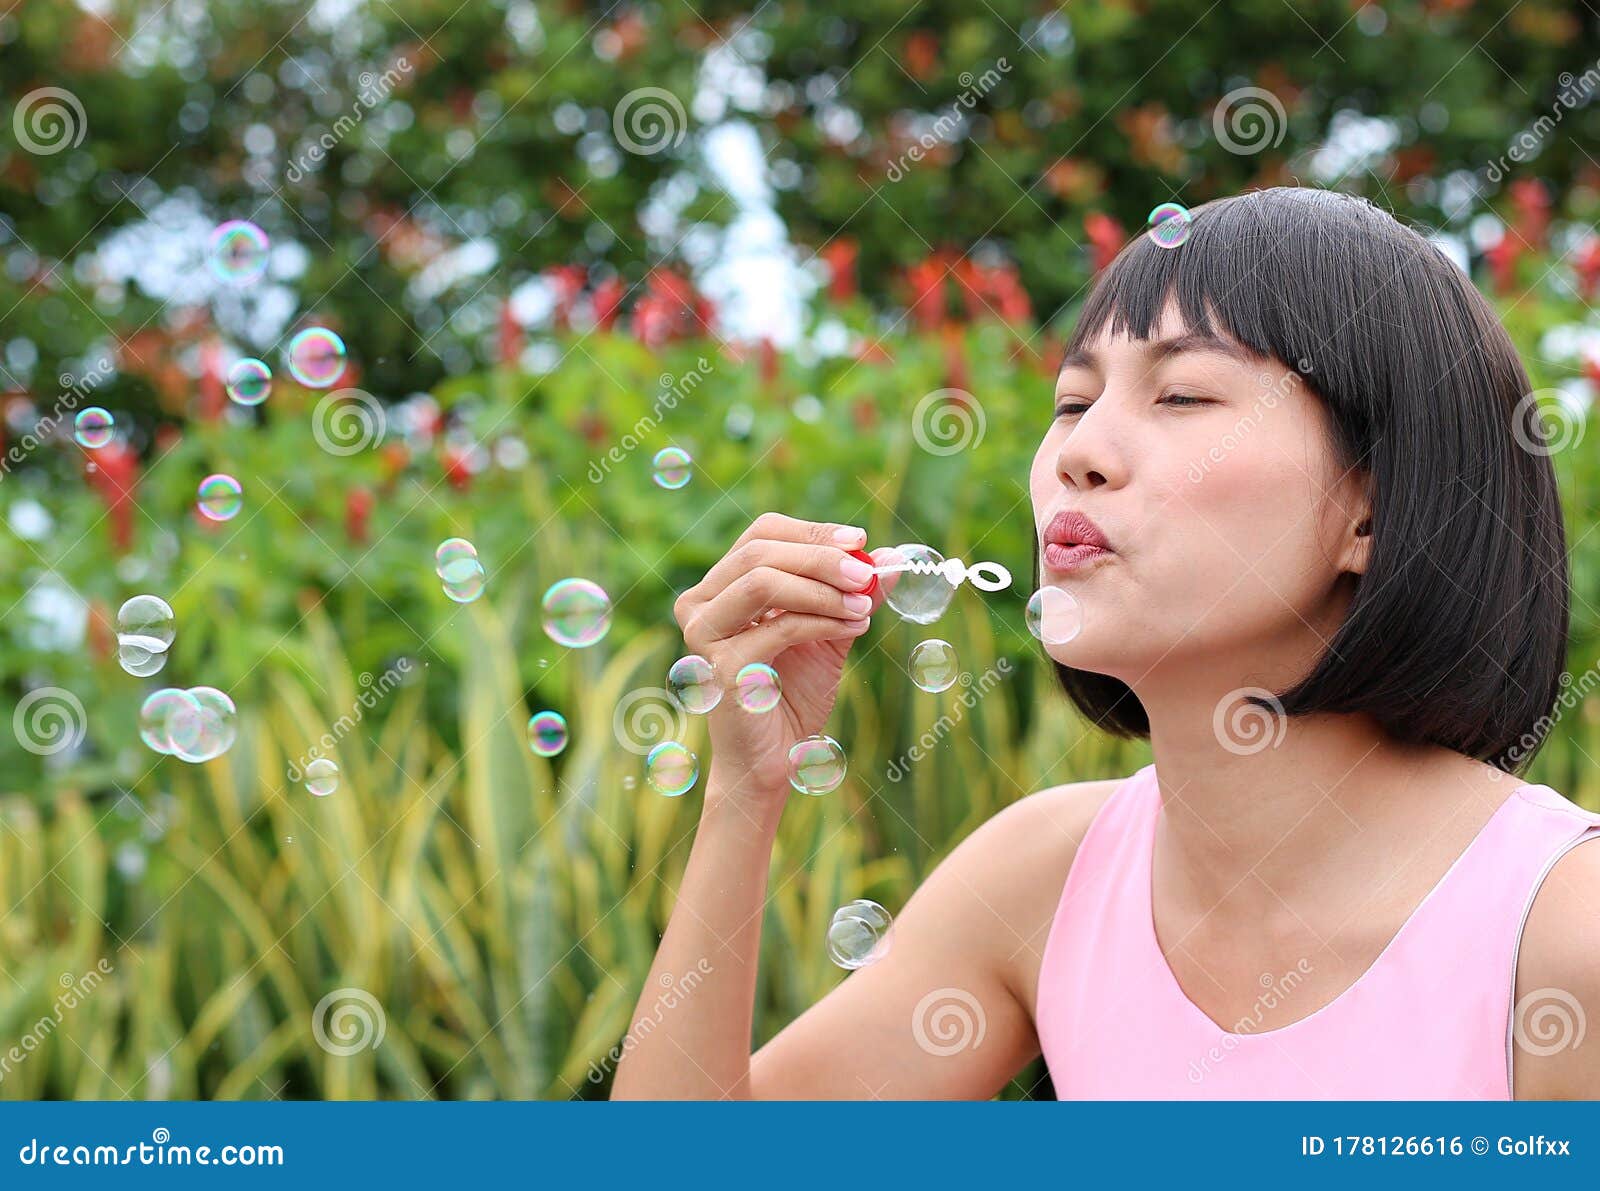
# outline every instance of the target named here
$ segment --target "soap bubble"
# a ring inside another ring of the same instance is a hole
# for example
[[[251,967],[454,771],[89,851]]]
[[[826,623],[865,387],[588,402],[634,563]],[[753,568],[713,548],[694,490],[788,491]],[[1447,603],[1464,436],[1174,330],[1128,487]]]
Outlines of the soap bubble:
[[[173,749],[170,732],[170,719],[178,707],[190,707],[198,711],[198,706],[187,691],[176,688],[162,688],[148,695],[141,705],[139,715],[139,734],[144,743],[153,750],[164,755],[172,755]]]
[[[181,705],[174,709],[168,721],[169,732],[174,755],[187,762],[208,761],[226,752],[237,738],[237,713],[233,701],[223,692],[214,687],[190,687],[187,693],[193,701],[193,706]]]
[[[850,970],[858,969],[882,958],[890,949],[892,920],[885,908],[870,900],[858,899],[839,908],[833,915],[827,934],[827,949],[829,957],[837,966]]]
[[[671,797],[681,796],[694,786],[699,774],[697,757],[687,747],[676,741],[665,741],[654,746],[647,755],[645,765],[647,782],[661,794]]]
[[[115,425],[113,416],[104,407],[92,406],[79,411],[74,420],[74,438],[83,448],[96,449],[109,445],[114,435]]]
[[[915,685],[924,691],[937,692],[945,690],[955,683],[959,674],[959,663],[954,648],[946,641],[939,639],[930,639],[921,642],[912,649],[909,661],[909,671]]]
[[[692,459],[687,451],[678,447],[666,447],[656,453],[653,459],[653,478],[655,483],[663,489],[674,490],[682,488],[689,482],[692,472]]]
[[[447,597],[458,603],[468,603],[474,601],[482,594],[486,584],[486,572],[477,557],[465,556],[454,559],[440,569],[443,590]]]
[[[578,648],[593,646],[605,636],[611,625],[612,606],[609,596],[598,584],[583,578],[566,578],[554,584],[545,592],[542,602],[543,626],[548,636],[558,644]]]
[[[477,552],[473,543],[461,538],[453,537],[442,541],[436,549],[436,573],[443,579],[447,566],[462,559],[477,559]]]
[[[227,393],[231,400],[240,405],[253,406],[261,404],[270,394],[272,374],[269,366],[263,361],[253,358],[244,358],[237,361],[229,368],[225,383]]]
[[[773,710],[781,700],[781,682],[775,669],[766,663],[752,662],[741,668],[735,677],[735,699],[745,710],[755,713],[764,713]]]
[[[930,624],[944,614],[955,593],[955,586],[940,572],[929,574],[902,570],[893,576],[893,585],[886,597],[887,605],[904,619],[921,624]],[[893,548],[899,559],[885,559],[878,565],[895,565],[898,561],[922,563],[937,567],[944,562],[943,555],[930,547],[919,544],[903,544]]]
[[[836,789],[845,776],[846,764],[843,750],[833,738],[820,734],[801,739],[790,750],[788,756],[788,775],[791,786],[802,793],[821,795]]]
[[[550,757],[561,753],[568,743],[568,727],[565,718],[555,711],[547,710],[536,713],[530,718],[527,725],[527,736],[530,749],[539,756]]]
[[[706,714],[720,703],[723,692],[718,684],[712,663],[700,655],[691,654],[678,659],[669,669],[666,687],[684,709],[693,714]]]
[[[121,605],[117,613],[116,630],[120,641],[154,652],[164,652],[169,648],[175,637],[175,620],[173,610],[165,600],[153,595],[141,594],[130,598]]]
[[[1047,644],[1063,644],[1077,637],[1082,625],[1082,608],[1077,598],[1063,588],[1047,586],[1032,594],[1026,608],[1025,619],[1030,634]]]
[[[119,639],[118,648],[118,663],[125,672],[136,677],[150,677],[165,667],[168,655],[165,650],[152,650],[139,644]]]
[[[202,480],[198,490],[198,508],[200,513],[208,519],[220,522],[230,520],[237,515],[242,507],[242,489],[237,478],[224,474],[213,474]]]
[[[308,388],[324,389],[333,386],[344,373],[346,365],[346,347],[341,337],[330,329],[319,327],[312,327],[301,331],[292,338],[287,350],[288,367],[295,379]]]
[[[308,763],[304,772],[304,784],[308,792],[314,796],[322,797],[333,794],[338,788],[340,777],[338,765],[329,758],[317,758]]]
[[[268,263],[269,241],[265,233],[254,223],[243,220],[230,220],[219,225],[211,234],[208,252],[210,267],[218,279],[231,284],[244,284],[257,280],[265,273]]]
[[[1165,248],[1174,248],[1183,244],[1188,238],[1192,224],[1192,216],[1188,209],[1178,203],[1168,202],[1154,207],[1147,218],[1147,237],[1158,246]]]

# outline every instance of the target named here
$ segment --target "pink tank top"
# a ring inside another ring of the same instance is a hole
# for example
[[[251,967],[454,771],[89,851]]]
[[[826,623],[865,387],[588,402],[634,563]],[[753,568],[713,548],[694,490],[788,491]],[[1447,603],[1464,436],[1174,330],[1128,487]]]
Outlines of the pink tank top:
[[[1215,1023],[1185,995],[1159,947],[1153,924],[1151,886],[1153,840],[1162,803],[1153,763],[1125,778],[1096,813],[1070,868],[1046,943],[1037,989],[1036,1028],[1059,1099],[1510,1099],[1513,979],[1522,927],[1542,879],[1563,853],[1584,839],[1600,836],[1600,815],[1580,808],[1547,786],[1523,783],[1510,794],[1368,969],[1332,1002],[1278,1029],[1254,1029],[1254,1018],[1293,992],[1309,968],[1262,975],[1259,1008],[1228,1031]]]

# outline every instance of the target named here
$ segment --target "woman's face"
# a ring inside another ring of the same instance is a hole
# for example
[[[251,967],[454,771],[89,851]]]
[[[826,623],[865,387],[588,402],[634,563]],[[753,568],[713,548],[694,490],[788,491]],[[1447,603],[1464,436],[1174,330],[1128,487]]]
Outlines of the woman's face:
[[[1032,465],[1030,486],[1041,552],[1041,583],[1071,593],[1081,610],[1081,630],[1064,644],[1049,644],[1053,603],[1046,601],[1046,646],[1053,659],[1076,668],[1116,676],[1138,691],[1171,683],[1227,690],[1250,684],[1285,689],[1321,656],[1344,615],[1370,539],[1354,531],[1368,512],[1359,474],[1345,474],[1336,458],[1324,407],[1291,370],[1232,341],[1193,337],[1171,304],[1147,341],[1103,335],[1065,362],[1056,383],[1056,411]],[[1087,515],[1104,536],[1110,548],[1076,567],[1060,569],[1061,551],[1044,548],[1052,518],[1063,509]]]

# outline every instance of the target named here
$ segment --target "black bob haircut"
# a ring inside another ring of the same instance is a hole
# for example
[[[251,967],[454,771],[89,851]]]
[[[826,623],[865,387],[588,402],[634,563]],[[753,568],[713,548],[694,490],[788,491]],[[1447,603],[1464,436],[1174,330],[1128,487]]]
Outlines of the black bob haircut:
[[[1173,296],[1189,330],[1227,336],[1294,371],[1327,409],[1342,467],[1365,469],[1372,510],[1369,562],[1344,621],[1312,670],[1287,691],[1275,693],[1283,715],[1368,712],[1400,741],[1441,745],[1515,774],[1522,771],[1542,741],[1562,684],[1569,624],[1569,573],[1559,493],[1543,424],[1523,364],[1488,302],[1437,246],[1363,198],[1310,188],[1277,187],[1216,200],[1194,209],[1187,242],[1168,249],[1139,234],[1097,278],[1064,351],[1077,352],[1103,331],[1146,340]],[[1117,678],[1053,663],[1071,703],[1093,723],[1116,737],[1149,737],[1149,717],[1130,687]],[[1035,536],[1034,577],[1041,577]]]

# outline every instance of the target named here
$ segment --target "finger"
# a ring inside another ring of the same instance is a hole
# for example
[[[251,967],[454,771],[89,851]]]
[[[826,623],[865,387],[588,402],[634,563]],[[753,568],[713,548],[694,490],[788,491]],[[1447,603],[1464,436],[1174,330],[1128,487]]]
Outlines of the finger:
[[[695,591],[695,601],[702,604],[714,599],[742,577],[762,567],[772,568],[832,585],[843,592],[858,592],[870,585],[872,577],[869,567],[840,547],[827,544],[805,544],[763,539],[755,539],[735,547],[709,570]]]
[[[867,616],[873,608],[872,598],[864,594],[846,592],[831,584],[768,566],[760,566],[736,579],[719,594],[699,607],[685,631],[687,641],[691,635],[704,644],[736,636],[746,630],[757,619],[774,610],[853,619]]]
[[[809,642],[829,640],[851,640],[864,634],[870,626],[870,620],[846,620],[804,613],[787,612],[720,644],[714,663],[719,672],[732,675],[744,666],[757,661],[771,664],[776,657],[792,646]]]
[[[873,603],[872,611],[876,612],[885,602],[889,593],[899,581],[903,572],[887,572],[877,574],[878,585],[872,594]],[[876,566],[894,565],[905,561],[904,557],[893,547],[877,547],[870,552]]]
[[[749,541],[759,539],[835,545],[845,549],[857,548],[863,545],[866,537],[865,530],[860,527],[828,522],[808,521],[773,512],[767,512],[756,518],[734,543],[735,548]]]

